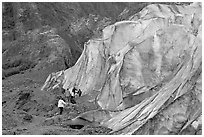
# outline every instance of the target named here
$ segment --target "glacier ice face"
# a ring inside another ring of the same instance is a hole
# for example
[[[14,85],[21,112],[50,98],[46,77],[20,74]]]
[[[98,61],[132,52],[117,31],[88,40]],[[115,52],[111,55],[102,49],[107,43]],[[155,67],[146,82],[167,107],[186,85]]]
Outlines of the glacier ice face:
[[[175,99],[185,94],[191,85],[185,87],[187,81],[191,79],[197,72],[201,66],[200,65],[202,61],[201,42],[202,37],[201,30],[201,12],[202,8],[200,3],[195,3],[188,6],[162,5],[161,4],[149,5],[136,15],[131,17],[129,21],[121,21],[107,27],[103,30],[103,36],[100,38],[90,40],[84,45],[84,49],[82,54],[74,66],[64,71],[65,78],[63,84],[63,89],[69,89],[74,86],[82,90],[82,95],[90,94],[94,91],[100,92],[96,99],[100,107],[105,110],[114,111],[124,110],[122,112],[107,121],[104,125],[116,131],[125,127],[128,126],[128,128],[124,129],[124,134],[131,134],[135,131],[149,119],[155,116],[158,112],[158,111],[171,96]],[[159,88],[154,91],[150,91],[155,88]]]
[[[103,37],[101,38],[91,40],[86,43],[84,50],[81,56],[73,67],[67,70],[65,75],[67,78],[63,88],[70,88],[74,85],[82,90],[84,95],[94,90],[98,90],[101,94],[98,98],[98,102],[103,109],[116,109],[118,105],[123,102],[123,97],[137,89],[144,86],[148,88],[153,86],[160,82],[165,78],[169,77],[176,69],[183,59],[188,57],[193,42],[196,37],[191,33],[192,29],[197,29],[188,22],[189,16],[193,19],[197,18],[196,22],[201,22],[200,16],[194,17],[198,11],[192,4],[189,8],[177,5],[178,11],[175,13],[169,10],[173,10],[171,6],[163,5],[151,5],[140,11],[140,20],[135,20],[118,22],[110,26],[106,27],[103,31]],[[178,23],[177,16],[182,17]],[[193,9],[191,10],[185,10],[187,9]]]

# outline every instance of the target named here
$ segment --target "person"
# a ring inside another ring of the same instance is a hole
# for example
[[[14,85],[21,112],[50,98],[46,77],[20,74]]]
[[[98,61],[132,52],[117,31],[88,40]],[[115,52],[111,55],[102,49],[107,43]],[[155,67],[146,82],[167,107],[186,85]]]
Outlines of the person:
[[[77,91],[78,90],[74,87],[72,90],[72,92],[74,95],[75,97],[75,95]]]
[[[70,101],[72,104],[76,104],[76,102],[74,98],[75,98],[75,97],[71,95],[70,97]]]
[[[74,95],[74,97],[77,95],[80,97],[82,93],[82,91],[80,89],[78,90],[74,87],[72,91],[72,92]]]
[[[73,103],[71,104],[76,104],[76,102],[74,98],[75,98],[73,91],[73,89],[71,90],[72,89],[67,89],[65,93],[65,95],[67,98],[68,102]]]
[[[82,92],[80,88],[79,91],[79,96],[81,97]]]
[[[79,98],[81,96],[82,92],[79,88],[78,92]]]
[[[65,102],[64,101],[62,97],[61,96],[58,102],[58,107],[60,111],[60,113],[58,114],[62,115],[64,107],[66,107],[64,106],[68,104]]]

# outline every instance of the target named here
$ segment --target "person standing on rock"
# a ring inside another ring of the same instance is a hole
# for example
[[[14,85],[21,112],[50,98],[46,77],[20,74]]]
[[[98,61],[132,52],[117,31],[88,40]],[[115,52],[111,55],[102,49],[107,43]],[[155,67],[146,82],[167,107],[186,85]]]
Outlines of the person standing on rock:
[[[60,111],[60,113],[58,114],[62,115],[64,107],[66,107],[64,106],[68,104],[65,102],[64,101],[62,97],[61,96],[58,102],[58,107]]]

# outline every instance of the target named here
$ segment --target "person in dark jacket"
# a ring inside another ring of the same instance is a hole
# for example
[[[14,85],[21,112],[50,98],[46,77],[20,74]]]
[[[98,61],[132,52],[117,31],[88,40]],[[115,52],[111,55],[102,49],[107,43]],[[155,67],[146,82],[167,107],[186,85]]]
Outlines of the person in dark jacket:
[[[72,92],[74,95],[74,97],[77,92],[77,89],[74,87],[72,90]]]
[[[81,89],[78,89],[78,90],[74,87],[72,91],[75,97],[77,95],[80,97],[82,93]]]
[[[68,101],[72,103],[72,104],[76,104],[76,102],[74,98],[75,98],[76,88],[74,87],[70,93],[69,89],[67,92],[69,93],[68,97]]]
[[[79,98],[81,96],[82,92],[79,88],[78,92]]]
[[[72,104],[76,104],[76,102],[74,98],[76,98],[74,96],[70,96],[70,98],[69,99]]]

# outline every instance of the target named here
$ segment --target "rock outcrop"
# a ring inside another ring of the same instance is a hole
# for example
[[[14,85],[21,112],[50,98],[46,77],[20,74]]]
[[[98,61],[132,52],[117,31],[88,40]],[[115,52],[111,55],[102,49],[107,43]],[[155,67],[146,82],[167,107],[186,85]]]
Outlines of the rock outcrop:
[[[94,35],[100,35],[102,29],[106,26],[115,22],[117,17],[124,8],[128,8],[128,3],[83,3],[79,2],[51,3],[44,3],[32,2],[22,3],[2,2],[2,46],[3,78],[5,79],[16,74],[23,73],[29,70],[41,71],[46,77],[48,73],[55,72],[64,69],[66,69],[74,65],[81,54],[83,50],[84,42],[88,41]],[[140,2],[140,7],[145,5]],[[107,10],[103,10],[105,6]],[[44,82],[44,77],[41,78]]]
[[[102,37],[93,39],[84,44],[84,49],[80,57],[74,66],[64,71],[63,75],[64,79],[60,81],[64,89],[70,89],[76,87],[82,90],[82,96],[91,94],[93,91],[99,93],[96,100],[101,109],[107,110],[113,114],[108,120],[100,121],[102,125],[112,129],[115,134],[137,134],[142,127],[153,118],[161,121],[156,124],[151,124],[155,126],[155,130],[148,134],[179,134],[202,114],[201,106],[202,102],[201,95],[202,90],[201,85],[202,80],[201,76],[202,70],[202,22],[202,10],[201,3],[194,3],[187,6],[182,6],[155,4],[147,6],[140,12],[134,15],[127,21],[121,21],[109,26],[104,29]],[[196,106],[196,111],[192,106]],[[160,114],[164,117],[159,117]],[[192,122],[187,122],[187,119]]]

